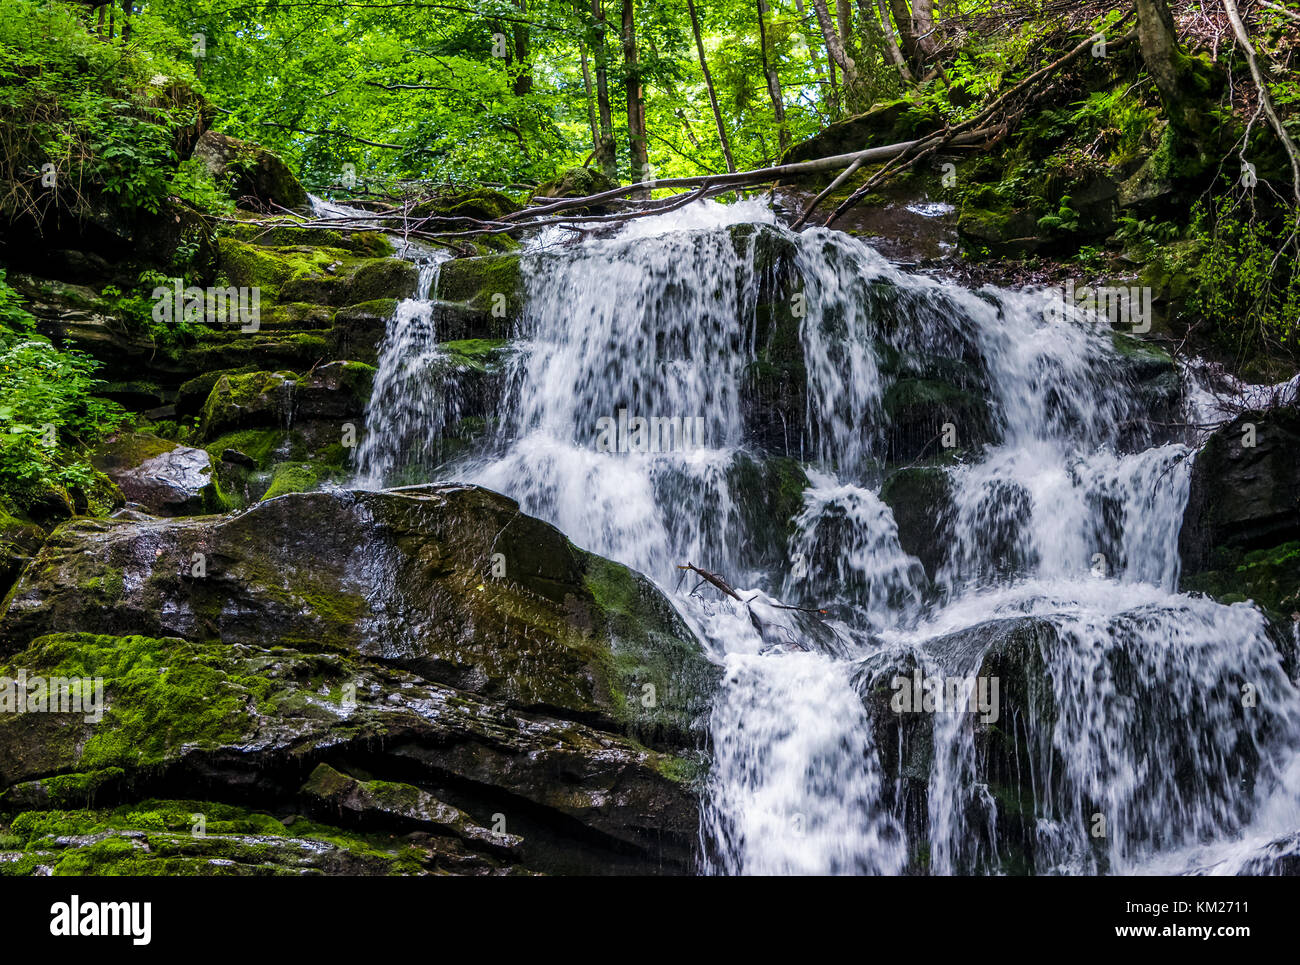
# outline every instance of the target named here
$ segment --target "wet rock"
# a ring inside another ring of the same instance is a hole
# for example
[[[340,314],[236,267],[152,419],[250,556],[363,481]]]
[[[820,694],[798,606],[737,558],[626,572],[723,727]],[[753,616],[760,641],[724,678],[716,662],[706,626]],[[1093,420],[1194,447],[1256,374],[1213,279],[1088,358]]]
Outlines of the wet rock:
[[[440,266],[436,295],[439,301],[435,313],[435,323],[440,337],[450,340],[509,337],[515,323],[521,319],[526,299],[526,290],[519,256],[515,254],[498,254],[477,257],[453,259]]]
[[[273,810],[332,802],[331,821],[345,820],[362,830],[396,833],[440,824],[466,849],[493,857],[519,850],[524,861],[544,868],[556,853],[589,853],[646,870],[687,870],[696,832],[696,802],[687,761],[648,749],[627,737],[564,719],[518,712],[501,702],[437,684],[366,658],[335,654],[311,654],[275,643],[225,644],[154,638],[67,634],[42,637],[4,663],[4,672],[53,675],[61,667],[103,679],[102,719],[83,712],[6,714],[0,725],[0,809],[32,811],[139,800],[164,789],[186,788]],[[345,773],[357,763],[379,778],[346,788],[308,777],[322,762]],[[511,838],[479,830],[503,813]]]
[[[347,652],[391,663],[433,681],[481,694],[521,711],[553,714],[635,736],[655,746],[690,748],[699,740],[715,671],[670,605],[644,577],[574,547],[552,526],[521,514],[513,500],[471,487],[419,487],[382,493],[354,492],[291,494],[262,503],[240,516],[191,520],[77,520],[58,529],[12,597],[0,629],[0,644],[7,653],[61,627],[262,645],[269,643],[317,652]],[[196,552],[207,562],[201,577],[192,572]],[[641,699],[648,684],[656,691],[650,706]]]
[[[340,308],[335,316],[330,336],[331,354],[336,358],[355,360],[372,364],[377,360],[378,349],[386,333],[388,320],[393,316],[398,303],[396,299],[384,298]],[[438,331],[445,331],[444,326],[440,325]]]
[[[209,800],[181,800],[163,799],[92,811],[32,810],[16,815],[8,839],[17,846],[0,854],[7,874],[208,876],[456,874],[471,875],[515,873],[516,868],[482,852],[469,849],[456,838],[416,833],[402,835],[356,832],[289,816],[281,821],[271,814]],[[92,833],[76,832],[87,825],[103,829]]]
[[[409,826],[451,835],[495,853],[518,854],[523,839],[515,835],[495,832],[476,824],[468,814],[411,785],[386,781],[360,781],[323,763],[316,767],[300,793],[319,804],[325,813],[348,814],[356,822],[384,827]]]
[[[44,529],[32,522],[16,518],[0,510],[0,596],[7,592],[23,568],[30,560],[45,539],[46,534]]]
[[[184,516],[223,511],[227,506],[215,476],[208,452],[144,434],[125,434],[103,447],[95,453],[94,462],[121,490],[125,498],[154,514],[165,516]]]
[[[1214,432],[1196,456],[1178,544],[1185,578],[1209,571],[1231,569],[1242,564],[1247,553],[1270,549],[1300,539],[1300,408],[1288,407],[1244,413]]]
[[[935,579],[947,556],[948,544],[948,520],[951,514],[951,482],[945,469],[934,466],[905,467],[892,473],[881,488],[880,497],[890,508],[898,527],[899,544],[903,551],[917,558],[931,580]]]
[[[333,362],[319,367],[300,377],[291,372],[255,372],[222,374],[214,382],[201,412],[200,433],[202,438],[211,439],[238,429],[279,426],[287,427],[298,421],[328,421],[338,427],[343,421],[362,417],[373,382],[374,368],[361,362]]]

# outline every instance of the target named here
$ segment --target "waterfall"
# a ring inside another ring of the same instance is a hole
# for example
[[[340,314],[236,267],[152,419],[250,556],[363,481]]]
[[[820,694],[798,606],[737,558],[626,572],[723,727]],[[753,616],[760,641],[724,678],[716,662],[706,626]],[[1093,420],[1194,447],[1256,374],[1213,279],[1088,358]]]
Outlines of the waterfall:
[[[413,297],[400,300],[387,324],[385,336],[379,346],[376,377],[366,411],[366,431],[357,448],[358,485],[375,488],[403,481],[424,481],[436,465],[437,448],[444,428],[455,418],[455,379],[445,353],[439,349],[434,314],[439,264],[444,258],[426,258],[418,263],[417,288]]]
[[[639,569],[661,585],[725,670],[710,718],[713,758],[702,805],[702,870],[713,873],[1221,873],[1244,869],[1300,827],[1300,692],[1286,670],[1274,630],[1254,607],[1179,594],[1177,540],[1194,451],[1157,418],[1110,331],[1078,313],[1049,311],[1043,293],[967,288],[898,270],[868,246],[831,230],[786,231],[760,202],[699,203],[569,247],[539,238],[523,256],[528,297],[492,438],[436,474],[502,491],[585,547]],[[441,371],[429,303],[432,268],[418,298],[402,303],[388,326],[360,461],[363,477],[391,483],[396,468],[433,472],[429,453],[448,417],[447,373]],[[884,488],[900,469],[922,467],[948,494],[934,515],[938,559],[929,566],[905,551]],[[763,356],[779,316],[787,320],[803,394],[759,431],[753,385],[772,375]],[[749,479],[793,460],[809,481],[774,557],[758,553],[784,525]],[[687,561],[726,574],[750,603],[712,599],[678,579]],[[773,607],[774,599],[827,611],[823,618]],[[904,427],[908,404],[923,418]]]

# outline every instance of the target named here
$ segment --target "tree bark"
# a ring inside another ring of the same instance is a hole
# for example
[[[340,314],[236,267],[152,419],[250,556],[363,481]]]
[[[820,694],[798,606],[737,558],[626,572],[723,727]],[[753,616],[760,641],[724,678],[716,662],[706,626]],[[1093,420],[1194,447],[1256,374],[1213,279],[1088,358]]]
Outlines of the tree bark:
[[[694,0],[687,0],[687,4],[699,60],[726,165],[729,172],[734,172],[736,169],[729,139],[720,109],[711,72],[708,67],[705,49],[703,44],[701,26]]]
[[[899,46],[890,15],[887,0],[877,0],[876,9],[878,14],[884,45],[891,61],[898,70],[902,79],[909,84],[913,82],[913,77],[907,63]],[[865,24],[869,14],[867,8],[869,0],[860,0],[861,13]]]
[[[813,4],[821,31],[827,47],[828,53],[833,63],[838,65],[843,75],[847,109],[852,113],[861,109],[859,84],[856,64],[845,49],[829,13],[826,0],[813,0]]]
[[[889,5],[897,31],[902,51],[907,61],[919,72],[924,66],[925,57],[918,43],[911,9],[907,0],[888,0]]]
[[[529,28],[527,24],[522,22],[514,22],[511,27],[513,37],[515,74],[512,80],[512,91],[517,96],[524,96],[532,91],[533,81],[529,59],[530,49]],[[527,0],[517,0],[517,8],[522,18],[527,12]]]
[[[838,95],[833,75],[828,79],[826,72],[822,68],[822,63],[814,44],[806,44],[810,61],[817,75],[819,82],[826,85],[826,100],[831,116],[837,116],[839,112]],[[803,0],[795,0],[796,9],[799,15],[802,30],[806,29],[807,13]],[[833,62],[830,68],[833,72]]]
[[[920,52],[928,58],[933,55],[938,46],[938,39],[934,32],[936,27],[934,0],[911,0],[913,31]]]
[[[759,26],[761,58],[769,95],[773,108],[778,129],[780,150],[783,152],[790,147],[790,138],[787,125],[782,90],[778,73],[773,59],[769,52],[767,37],[767,18],[768,8],[765,0],[757,0],[757,7]]]
[[[592,143],[592,152],[593,158],[600,150],[600,136],[593,91],[593,86],[585,42],[580,48],[580,57],[589,127]]]
[[[638,183],[647,179],[649,173],[643,87],[640,78],[639,57],[636,37],[634,0],[622,0],[622,43],[625,63],[627,118],[629,146],[629,154],[633,183]],[[640,196],[649,198],[649,191],[641,191]]]
[[[1136,0],[1138,38],[1147,69],[1155,84],[1170,123],[1183,132],[1189,128],[1186,108],[1186,99],[1181,81],[1184,72],[1182,65],[1183,55],[1179,47],[1172,17],[1165,0]]]
[[[602,173],[611,178],[617,177],[616,143],[613,128],[612,113],[608,81],[608,47],[606,41],[607,22],[602,0],[591,0],[592,15],[595,22],[593,47],[595,64],[597,100],[600,133],[595,153],[596,162]]]

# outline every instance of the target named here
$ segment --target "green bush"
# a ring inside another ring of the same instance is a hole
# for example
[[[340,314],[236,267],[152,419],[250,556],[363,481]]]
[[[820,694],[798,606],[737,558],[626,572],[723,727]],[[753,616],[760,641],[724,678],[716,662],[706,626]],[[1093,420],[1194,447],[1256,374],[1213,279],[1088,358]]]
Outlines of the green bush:
[[[120,406],[92,395],[99,383],[93,376],[99,364],[86,353],[57,347],[34,331],[33,321],[0,270],[0,505],[23,512],[51,492],[87,491],[97,486],[99,480],[87,457],[87,448],[122,426],[128,418]]]
[[[44,213],[52,197],[62,209],[81,215],[89,212],[96,191],[112,197],[122,208],[157,211],[174,186],[179,131],[197,121],[202,102],[192,93],[193,68],[174,55],[187,47],[181,36],[145,14],[132,17],[134,32],[130,43],[106,42],[91,34],[81,17],[87,14],[67,5],[26,0],[0,0],[0,212],[10,215]],[[44,183],[45,165],[53,165],[54,184]]]

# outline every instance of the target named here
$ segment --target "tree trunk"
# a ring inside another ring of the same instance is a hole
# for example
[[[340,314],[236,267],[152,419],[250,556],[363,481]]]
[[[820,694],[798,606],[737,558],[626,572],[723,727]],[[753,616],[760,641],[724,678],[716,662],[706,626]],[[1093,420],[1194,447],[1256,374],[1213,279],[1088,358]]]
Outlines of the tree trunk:
[[[533,81],[529,62],[530,46],[528,25],[524,23],[514,23],[511,28],[513,37],[515,74],[512,80],[512,91],[517,96],[524,96],[532,91]],[[517,7],[522,18],[527,12],[527,0],[517,0]]]
[[[634,183],[649,178],[649,172],[643,86],[641,82],[635,24],[634,0],[623,0],[622,11],[622,41],[625,65],[627,116],[631,176]],[[648,192],[640,192],[642,197],[648,197]]]
[[[694,0],[687,0],[687,4],[699,60],[717,130],[728,171],[733,173],[736,168],[729,140],[720,109],[711,73],[708,66],[705,50],[702,40],[702,32]]]
[[[856,64],[844,48],[828,10],[827,0],[813,0],[814,9],[832,62],[838,65],[843,75],[847,109],[851,112],[861,110],[863,106],[860,102],[860,88]]]
[[[132,31],[131,12],[132,14],[132,0],[121,0],[122,15],[121,38],[123,42],[129,41]]]
[[[898,34],[902,52],[908,62],[919,72],[924,66],[926,58],[918,44],[911,9],[907,0],[888,0]]]
[[[757,0],[761,52],[763,69],[778,128],[780,149],[782,153],[790,147],[790,139],[786,119],[782,90],[778,73],[773,59],[769,52],[767,40],[767,18],[768,8],[765,0]]]
[[[902,79],[907,83],[912,83],[913,77],[898,43],[890,16],[887,0],[877,0],[876,8],[878,15],[883,41],[890,60],[898,70]],[[868,10],[869,0],[859,0],[861,15],[865,24],[871,15]]]
[[[833,76],[828,80],[826,72],[822,68],[822,62],[817,54],[815,45],[807,44],[809,59],[817,75],[819,82],[826,85],[826,100],[831,116],[837,116],[839,112],[838,96]],[[806,26],[807,14],[803,0],[794,0],[801,24],[801,32]],[[831,66],[833,72],[833,62]]]
[[[938,47],[938,39],[935,33],[935,5],[934,0],[911,0],[913,31],[920,53],[928,58],[932,56]]]
[[[617,177],[616,143],[613,128],[612,113],[608,81],[608,47],[606,41],[606,18],[602,0],[591,0],[592,15],[595,21],[594,40],[594,56],[596,68],[596,85],[600,132],[596,153],[596,161],[603,174],[611,178]]]
[[[580,49],[580,59],[583,78],[589,127],[593,147],[592,152],[593,158],[600,150],[600,136],[596,110],[593,93],[593,84],[585,44]]]
[[[1182,80],[1184,72],[1182,54],[1177,41],[1173,20],[1165,0],[1136,0],[1138,37],[1144,61],[1158,91],[1167,116],[1176,129],[1184,131],[1188,130],[1185,90]]]

